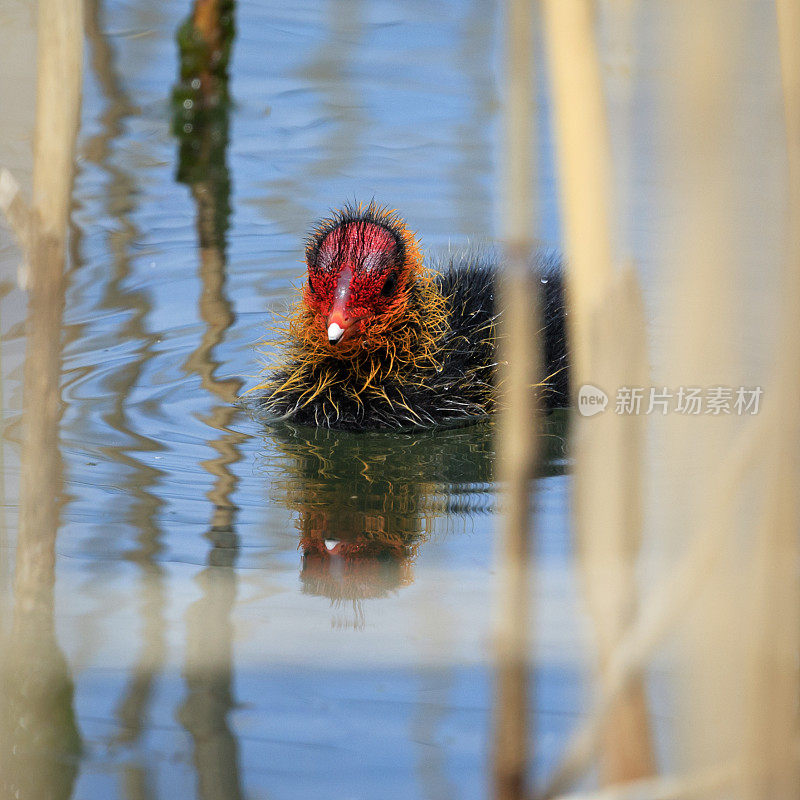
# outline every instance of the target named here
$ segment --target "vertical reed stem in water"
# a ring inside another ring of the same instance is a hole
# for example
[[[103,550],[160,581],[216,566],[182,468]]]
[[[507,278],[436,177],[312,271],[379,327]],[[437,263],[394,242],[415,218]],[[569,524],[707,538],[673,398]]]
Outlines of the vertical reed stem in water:
[[[83,13],[82,0],[39,0],[37,110],[34,142],[33,207],[29,260],[29,309],[24,376],[24,401],[20,523],[16,571],[17,603],[24,603],[29,591],[36,593],[47,582],[52,582],[55,537],[58,524],[58,499],[61,489],[61,466],[58,439],[60,413],[61,327],[64,299],[64,267],[66,235],[82,84]]]
[[[561,204],[566,237],[571,355],[576,387],[587,382],[613,395],[620,386],[646,386],[647,378],[644,313],[636,273],[631,269],[615,272],[612,236],[612,190],[609,135],[595,30],[594,4],[588,0],[545,0],[543,5],[555,114]],[[634,617],[636,606],[635,566],[641,538],[642,514],[641,485],[643,421],[638,415],[618,416],[610,408],[594,417],[576,417],[573,432],[575,459],[575,524],[579,561],[597,642],[601,680],[616,646]],[[642,777],[654,771],[648,712],[641,678],[631,682],[609,715],[603,733],[603,781],[610,784]]]
[[[67,664],[56,640],[54,614],[55,550],[63,476],[59,445],[62,320],[65,297],[65,248],[82,84],[83,0],[38,0],[37,109],[34,141],[33,206],[28,216],[23,245],[27,251],[29,297],[23,391],[20,518],[16,552],[13,625],[8,639],[0,645],[0,793],[4,797],[70,797],[81,746],[73,708],[73,687]]]
[[[536,401],[532,388],[539,374],[537,337],[540,330],[537,297],[532,285],[530,271],[533,220],[532,179],[533,129],[531,115],[533,92],[531,33],[532,24],[531,5],[527,0],[509,0],[506,6],[506,83],[503,235],[506,245],[506,264],[501,285],[502,328],[501,348],[503,400],[499,428],[499,476],[504,492],[498,557],[497,656],[493,766],[494,796],[500,800],[516,800],[524,796],[528,755],[528,692],[527,688],[529,607],[528,564],[530,533],[530,484],[537,460]]]

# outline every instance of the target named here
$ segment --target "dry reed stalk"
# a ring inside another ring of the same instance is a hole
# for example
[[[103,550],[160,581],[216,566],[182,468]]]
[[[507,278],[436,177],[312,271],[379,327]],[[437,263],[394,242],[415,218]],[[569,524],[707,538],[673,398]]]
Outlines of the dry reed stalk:
[[[0,700],[0,735],[5,740],[0,757],[0,783],[14,796],[48,797],[69,796],[76,772],[80,741],[72,707],[73,689],[68,667],[56,641],[54,618],[55,555],[62,477],[59,441],[62,320],[65,288],[64,273],[66,234],[81,97],[83,29],[81,0],[39,0],[36,127],[34,139],[33,208],[25,213],[18,192],[12,192],[7,206],[27,254],[29,296],[23,390],[20,517],[16,552],[13,625],[2,649],[1,667],[3,690]]]
[[[608,662],[601,695],[596,702],[588,719],[571,737],[559,765],[542,793],[543,797],[552,798],[562,794],[590,768],[591,762],[601,743],[606,717],[626,688],[642,671],[655,651],[684,618],[690,605],[703,588],[704,581],[714,569],[725,541],[725,529],[712,524],[714,510],[722,504],[733,502],[739,485],[746,474],[763,436],[762,418],[754,418],[739,438],[709,490],[707,506],[690,531],[690,547],[680,562],[644,600],[638,617],[617,645]]]
[[[689,513],[686,528],[695,533],[676,576],[648,601],[644,613],[618,650],[613,671],[615,694],[640,668],[691,600],[700,600],[684,620],[691,631],[685,696],[690,698],[685,737],[688,761],[701,764],[737,757],[744,738],[740,704],[742,671],[730,668],[746,651],[747,638],[737,624],[739,611],[752,608],[752,594],[739,599],[732,590],[742,563],[734,563],[736,503],[746,485],[745,478],[761,436],[776,432],[775,420],[764,416],[734,439],[732,429],[692,420],[693,427],[679,423],[669,425],[673,447],[691,452],[702,477],[683,475],[684,466],[675,453],[668,462]],[[741,20],[731,19],[729,7],[711,4],[695,8],[684,23],[682,41],[693,45],[688,54],[669,49],[683,70],[677,82],[678,129],[679,146],[673,156],[681,177],[678,195],[682,213],[674,265],[678,295],[674,316],[678,323],[671,362],[680,366],[679,383],[732,382],[736,365],[731,272],[736,275],[732,242],[737,220],[731,201],[736,196],[732,164],[723,158],[731,144],[727,137],[735,79],[734,66]],[[764,530],[783,530],[782,548],[761,540],[761,580],[750,585],[763,605],[753,616],[761,634],[749,651],[759,654],[751,671],[756,677],[751,697],[761,697],[750,740],[759,743],[745,764],[734,763],[734,773],[743,776],[757,797],[796,796],[796,767],[789,756],[797,683],[796,669],[785,669],[797,659],[797,582],[792,580],[797,558],[797,517],[790,490],[773,486],[772,509]],[[573,742],[550,790],[567,785],[587,763],[600,737],[599,718],[610,709],[612,698],[606,694],[597,713]],[[796,479],[789,453],[797,453],[796,415],[789,417],[789,446],[781,452],[785,469],[771,473]],[[796,381],[798,330],[786,335],[790,381]],[[770,604],[783,609],[791,622],[770,626],[765,617]],[[770,749],[763,739],[772,724],[781,732],[781,747]],[[775,382],[782,398],[796,398],[798,393],[787,377],[787,383]],[[676,536],[679,512],[668,508],[666,531]],[[797,310],[796,284],[784,290],[788,308]],[[772,655],[772,674],[764,670],[763,653]],[[711,331],[707,323],[710,308],[717,311]],[[778,415],[778,422],[797,412],[794,408]],[[718,43],[709,57],[708,41]]]
[[[499,476],[504,494],[498,549],[498,590],[495,633],[497,662],[493,754],[493,793],[496,800],[517,800],[525,796],[528,750],[528,630],[530,621],[529,596],[530,489],[538,455],[536,427],[536,400],[531,390],[539,374],[538,355],[539,310],[529,268],[532,245],[533,206],[532,183],[533,126],[532,23],[531,4],[526,0],[509,0],[506,6],[506,79],[503,237],[506,245],[506,265],[501,283],[503,384],[504,400],[498,430]]]
[[[754,562],[754,599],[753,628],[748,669],[748,726],[745,732],[744,755],[747,766],[744,797],[754,800],[800,796],[800,767],[795,750],[798,727],[797,699],[800,695],[800,673],[796,662],[800,648],[800,584],[798,580],[800,513],[797,491],[800,444],[800,369],[800,250],[800,55],[796,46],[800,38],[800,5],[794,0],[776,0],[786,131],[789,188],[788,245],[784,263],[775,372],[769,386],[773,397],[765,413],[770,413],[766,453],[766,473],[769,477],[764,512],[758,529]]]
[[[65,287],[64,280],[65,243],[82,88],[83,10],[82,0],[40,0],[38,23],[38,68],[36,126],[34,141],[33,199],[29,227],[30,245],[29,310],[24,377],[23,448],[21,462],[21,502],[15,585],[16,602],[23,610],[27,602],[35,602],[40,590],[54,582],[54,549],[62,478],[58,436],[60,409],[61,329]]]
[[[634,88],[634,76],[636,72],[636,56],[635,35],[640,9],[638,0],[598,0],[598,45],[604,68],[604,85],[607,104],[610,139],[610,147],[613,169],[615,206],[620,212],[611,223],[615,225],[615,239],[620,263],[625,263],[631,259],[631,231],[632,215],[628,213],[632,203],[633,152]]]
[[[749,147],[741,135],[743,116],[751,111],[742,107],[742,59],[750,32],[750,2],[707,2],[667,7],[661,20],[664,52],[670,53],[659,80],[661,159],[665,160],[668,179],[659,197],[663,218],[670,220],[656,256],[670,278],[665,306],[670,332],[664,351],[661,379],[666,386],[745,386],[743,342],[756,342],[756,335],[743,336],[741,303],[747,268],[765,269],[769,263],[766,253],[749,266],[742,240],[748,221],[745,203],[750,187],[742,176],[751,174],[761,147]],[[709,491],[735,448],[748,420],[737,415],[699,416],[673,413],[652,421],[664,438],[661,461],[654,463],[656,482],[654,537],[665,550],[696,550],[694,519],[702,518],[716,550],[708,553],[714,567],[694,576],[698,584],[684,589],[694,600],[675,632],[675,758],[677,769],[692,774],[740,758],[745,727],[744,665],[749,644],[744,623],[752,608],[750,571],[753,533],[747,501],[761,489],[757,484],[764,440],[758,442],[745,468],[727,495]],[[768,419],[759,418],[757,426],[764,435]]]
[[[719,796],[722,791],[734,787],[743,774],[741,761],[737,759],[722,765],[709,767],[701,773],[661,776],[634,781],[621,786],[615,786],[586,793],[573,793],[560,796],[554,800],[690,800]],[[800,742],[790,740],[788,749],[791,753],[795,764],[800,766]],[[770,798],[787,797],[796,797],[795,793],[788,795],[769,795]]]
[[[76,137],[79,123],[82,86],[83,50],[83,0],[38,0],[38,59],[36,125],[34,139],[33,206],[38,215],[42,230],[61,241],[65,239],[71,192]]]
[[[575,508],[579,567],[598,652],[600,692],[610,677],[608,670],[616,648],[638,613],[636,567],[642,532],[642,472],[644,437],[644,418],[637,415],[619,416],[610,411],[577,422]],[[601,386],[642,386],[648,383],[646,356],[644,312],[637,276],[632,269],[626,269],[614,278],[609,288],[607,307],[596,311],[591,329],[593,348],[590,362]],[[603,783],[610,784],[638,779],[654,773],[655,765],[643,675],[633,676],[607,715],[600,750]]]
[[[550,78],[554,104],[560,191],[569,266],[567,278],[571,312],[571,351],[577,384],[589,379],[588,357],[591,350],[590,322],[595,309],[601,305],[613,273],[610,154],[602,86],[594,34],[593,3],[588,0],[542,0]]]
[[[583,0],[545,0],[543,4],[555,112],[561,201],[566,234],[571,331],[575,384],[591,383],[613,394],[619,386],[647,386],[648,378],[644,314],[636,275],[632,268],[616,273],[613,262],[612,225],[612,191],[608,129],[594,25],[593,3]],[[640,544],[642,520],[641,480],[643,419],[636,415],[617,416],[610,408],[604,413],[576,420],[573,444],[576,462],[574,515],[580,565],[598,647],[601,682],[617,645],[636,613],[635,566]],[[603,723],[603,781],[611,783],[636,779],[652,773],[654,766],[649,720],[642,680],[638,677],[628,683]]]
[[[611,786],[588,793],[576,793],[560,796],[555,800],[688,800],[705,798],[716,795],[733,784],[739,775],[738,764],[730,763],[722,766],[710,768],[701,773],[690,775],[661,776],[636,780],[621,785]]]
[[[797,656],[797,507],[792,492],[796,484],[797,408],[787,408],[775,418],[762,416],[741,430],[706,420],[671,420],[668,426],[667,485],[684,504],[665,508],[664,530],[674,542],[685,528],[689,550],[669,577],[648,597],[643,612],[615,649],[607,667],[601,699],[593,715],[573,739],[546,793],[550,797],[570,785],[587,768],[603,737],[603,721],[630,682],[635,679],[665,635],[680,622],[689,645],[685,654],[683,698],[689,699],[682,738],[689,777],[638,782],[593,794],[598,797],[651,797],[706,796],[724,784],[744,779],[752,797],[797,796],[797,764],[790,755],[796,735]],[[668,261],[676,277],[673,316],[676,332],[666,362],[675,366],[673,385],[736,384],[737,364],[733,294],[737,261],[733,243],[738,221],[734,208],[737,191],[731,120],[736,86],[736,56],[741,50],[744,7],[710,2],[679,10],[670,55],[680,72],[664,94],[673,101],[669,116],[678,215],[678,229]],[[737,597],[734,588],[741,579],[741,551],[736,539],[737,502],[747,487],[746,479],[763,436],[772,447],[775,467],[772,480],[770,506],[759,541],[756,577],[744,597]],[[783,292],[788,310],[783,335],[783,378],[775,381],[775,389],[788,404],[797,400],[798,293],[797,281],[798,247],[790,262],[793,268]],[[748,652],[756,654],[751,663],[751,726],[742,725],[742,671],[732,668]],[[798,106],[787,109],[791,146],[800,144]],[[749,641],[738,622],[746,609],[760,634]],[[771,437],[782,435],[784,420],[788,420],[788,435],[778,444]],[[747,761],[739,761],[742,743],[751,747]],[[787,71],[796,87],[798,72],[795,62]],[[787,44],[798,40],[796,27],[791,35],[782,33]],[[578,46],[569,52],[578,57],[588,51]],[[562,12],[568,5],[554,2],[553,11]],[[690,472],[680,454],[689,453]],[[800,164],[800,153],[789,158]],[[692,614],[684,616],[693,600]]]

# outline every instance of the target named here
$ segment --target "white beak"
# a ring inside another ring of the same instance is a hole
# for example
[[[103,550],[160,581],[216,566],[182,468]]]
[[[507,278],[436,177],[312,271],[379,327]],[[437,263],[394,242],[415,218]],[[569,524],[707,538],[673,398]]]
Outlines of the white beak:
[[[344,331],[337,323],[331,323],[328,328],[327,332],[328,334],[329,342],[334,343],[338,341],[341,337]]]

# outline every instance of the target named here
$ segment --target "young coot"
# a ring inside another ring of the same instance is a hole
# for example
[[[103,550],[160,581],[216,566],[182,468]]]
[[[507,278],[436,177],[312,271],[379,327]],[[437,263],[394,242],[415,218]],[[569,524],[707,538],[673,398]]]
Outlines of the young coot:
[[[417,240],[397,213],[373,203],[347,206],[318,223],[306,241],[307,278],[281,332],[281,363],[268,367],[263,382],[255,388],[261,404],[270,414],[299,424],[360,431],[369,429],[421,427],[478,420],[493,411],[496,403],[496,353],[498,310],[495,305],[497,264],[481,252],[466,253],[426,267]],[[535,266],[540,280],[544,379],[539,387],[541,404],[548,409],[567,405],[569,389],[564,297],[560,264],[553,255],[539,254]]]

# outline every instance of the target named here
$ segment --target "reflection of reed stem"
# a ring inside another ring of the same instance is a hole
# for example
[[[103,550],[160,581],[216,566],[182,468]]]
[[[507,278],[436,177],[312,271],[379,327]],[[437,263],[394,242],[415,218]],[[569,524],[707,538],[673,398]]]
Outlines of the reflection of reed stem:
[[[235,0],[194,0],[192,12],[179,28],[177,35],[180,59],[180,83],[174,88],[173,99],[178,116],[185,110],[183,118],[191,125],[206,113],[228,102],[228,70],[234,35],[234,18]],[[176,133],[180,133],[183,123],[177,122]]]
[[[223,33],[220,18],[221,6],[225,4],[224,0],[195,0],[192,18],[196,29],[208,43],[214,53],[221,48]]]
[[[504,508],[499,539],[499,583],[497,635],[497,685],[495,703],[493,769],[494,796],[500,800],[524,797],[528,756],[528,716],[527,661],[529,613],[528,568],[530,530],[530,483],[535,471],[538,452],[535,433],[535,398],[531,390],[539,371],[537,355],[538,307],[529,267],[532,244],[532,127],[531,110],[533,87],[531,54],[532,18],[528,0],[509,0],[506,9],[506,103],[505,107],[504,236],[507,248],[507,262],[502,285],[503,328],[501,361],[508,363],[502,381],[505,396],[499,431],[499,477],[504,489]]]
[[[130,254],[131,246],[141,235],[134,222],[136,209],[118,199],[139,197],[133,175],[112,157],[134,107],[121,80],[113,46],[103,29],[102,0],[86,0],[86,33],[92,71],[107,105],[101,117],[102,129],[83,145],[87,158],[101,168],[106,175],[105,214],[116,223],[108,239],[112,257],[106,290],[99,306],[104,309],[125,309],[124,321],[118,332],[119,339],[139,345],[136,359],[122,362],[107,385],[115,401],[106,418],[110,428],[123,434],[125,443],[110,444],[104,450],[114,462],[125,468],[123,489],[132,501],[130,518],[137,530],[137,547],[128,550],[124,557],[141,571],[139,610],[141,621],[140,647],[126,687],[116,707],[118,725],[113,744],[131,746],[140,743],[145,732],[154,689],[165,659],[164,572],[159,562],[162,532],[157,521],[163,502],[153,490],[161,472],[147,465],[138,453],[159,448],[160,444],[132,428],[127,413],[127,404],[132,388],[136,386],[154,353],[152,346],[157,334],[147,334],[146,323],[151,307],[148,291],[126,288],[132,267]],[[146,800],[154,795],[146,766],[140,758],[135,758],[124,768],[124,796],[130,800]]]
[[[28,350],[24,371],[24,390],[25,406],[23,414],[24,444],[21,461],[21,502],[15,578],[17,607],[28,610],[27,603],[35,603],[54,581],[54,547],[59,515],[58,504],[62,481],[58,431],[60,415],[60,396],[59,391],[61,322],[64,298],[63,265],[64,254],[63,241],[53,235],[42,234],[36,236],[30,253],[29,306],[26,343]]]
[[[242,797],[238,745],[227,718],[233,704],[233,631],[230,616],[236,600],[238,543],[235,527],[236,508],[232,498],[239,478],[230,469],[241,457],[239,446],[246,436],[227,429],[236,414],[235,402],[242,382],[237,379],[219,380],[214,352],[236,318],[225,292],[226,268],[225,239],[230,211],[230,179],[226,161],[229,103],[227,66],[233,42],[233,0],[196,0],[192,15],[179,32],[182,83],[175,90],[174,101],[188,95],[196,110],[187,114],[183,103],[175,103],[174,128],[181,141],[178,179],[191,187],[196,209],[201,281],[200,316],[207,327],[200,343],[186,362],[186,369],[200,376],[202,388],[222,403],[215,405],[205,423],[221,434],[208,443],[219,455],[201,464],[216,480],[207,495],[214,506],[207,536],[211,544],[207,566],[197,579],[204,595],[187,612],[187,661],[184,673],[189,693],[179,712],[179,719],[193,739],[193,758],[198,777],[198,796],[217,799]]]

